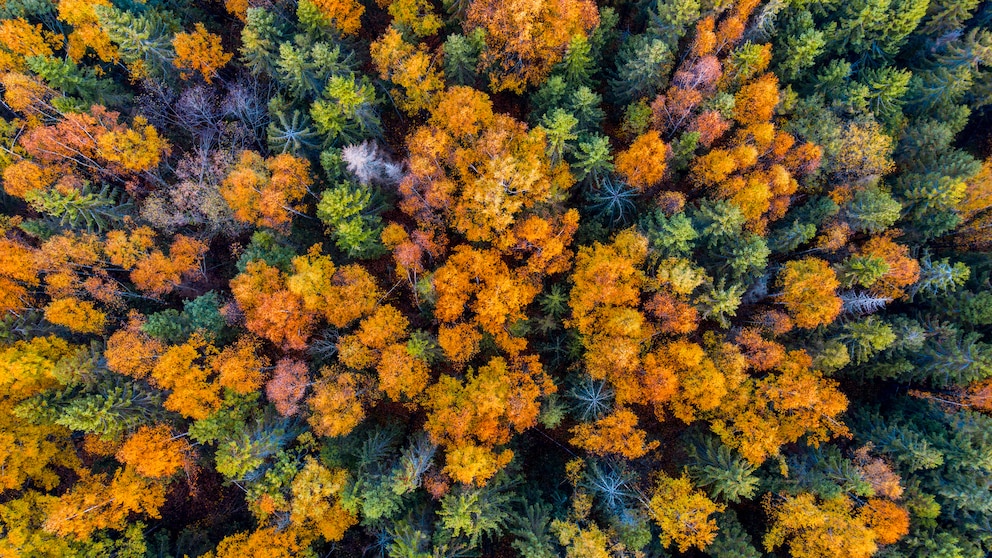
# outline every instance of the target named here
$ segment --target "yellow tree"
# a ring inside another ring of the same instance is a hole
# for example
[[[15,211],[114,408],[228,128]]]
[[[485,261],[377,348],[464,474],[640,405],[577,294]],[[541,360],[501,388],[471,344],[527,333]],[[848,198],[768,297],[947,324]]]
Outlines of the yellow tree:
[[[178,33],[174,36],[173,45],[176,55],[172,63],[182,71],[181,75],[184,79],[188,79],[191,71],[199,72],[208,85],[216,75],[219,70],[229,62],[233,55],[224,51],[221,42],[221,36],[208,32],[202,23],[196,22],[193,33]]]
[[[649,503],[649,509],[654,520],[661,530],[661,542],[666,547],[676,543],[679,552],[686,552],[693,547],[703,551],[714,540],[718,531],[715,520],[711,515],[723,512],[726,506],[714,503],[702,490],[696,490],[686,473],[676,479],[662,473],[658,477],[657,483]]]
[[[96,531],[102,529],[124,530],[133,514],[141,514],[155,518],[159,517],[159,510],[165,501],[165,485],[138,475],[133,468],[125,467],[117,470],[112,477],[108,474],[92,474],[85,471],[70,490],[51,503],[44,524],[44,529],[61,536],[71,536],[84,541]]]
[[[787,262],[780,273],[778,279],[783,289],[779,299],[784,305],[798,327],[813,328],[833,322],[841,312],[842,302],[835,292],[840,285],[835,272],[825,260],[808,257],[803,259]]]
[[[510,249],[518,240],[509,232],[521,214],[540,204],[554,201],[574,182],[565,165],[552,166],[546,150],[547,142],[545,132],[540,127],[530,130],[522,123],[506,115],[494,113],[491,100],[483,93],[467,87],[451,87],[442,97],[431,113],[429,124],[416,130],[407,138],[410,171],[400,185],[402,210],[416,219],[424,229],[452,227],[473,242],[489,242],[504,250]]]
[[[589,0],[510,0],[506,1],[488,0],[473,0],[470,5],[465,23],[466,32],[479,28],[485,29],[486,46],[480,59],[480,68],[488,70],[493,91],[506,90],[521,94],[525,87],[539,84],[547,77],[553,66],[561,60],[571,40],[576,37],[584,37],[599,24],[599,15],[595,3]]]
[[[783,545],[788,544],[790,555],[796,558],[868,558],[877,551],[876,535],[866,524],[864,518],[854,513],[852,501],[846,496],[840,495],[828,500],[819,501],[810,493],[802,493],[795,496],[781,496],[769,495],[765,502],[771,525],[764,538],[765,549],[770,552]]]
[[[317,321],[317,315],[314,310],[306,307],[303,298],[286,288],[286,277],[279,269],[259,260],[248,263],[245,271],[234,278],[230,283],[232,294],[245,315],[247,328],[252,332],[277,344],[292,349],[302,349],[306,347],[310,335]]]
[[[660,182],[664,175],[667,165],[666,159],[669,153],[670,149],[662,140],[658,131],[649,131],[638,136],[628,149],[618,153],[615,158],[615,168],[626,180],[628,184],[639,190],[643,190]]]
[[[452,254],[433,276],[433,284],[436,295],[435,315],[442,324],[456,323],[465,316],[467,310],[471,311],[473,321],[484,331],[492,335],[503,350],[516,354],[525,348],[526,342],[523,338],[515,337],[508,332],[509,326],[525,317],[523,310],[539,293],[540,287],[527,277],[513,272],[494,250],[477,250],[465,244],[456,248]]]
[[[390,81],[401,89],[393,88],[392,93],[398,106],[410,115],[415,115],[424,110],[429,110],[435,105],[437,96],[444,87],[443,73],[436,68],[440,65],[424,44],[416,45],[404,41],[402,34],[392,25],[385,33],[370,46],[370,54],[376,69],[382,79]]]
[[[189,450],[188,443],[183,439],[173,435],[170,427],[163,424],[153,426],[144,426],[140,428],[127,439],[116,454],[118,460],[134,469],[140,475],[150,478],[166,478],[171,476],[184,466]]]
[[[424,404],[429,413],[424,427],[434,442],[444,445],[447,450],[447,464],[444,470],[456,481],[482,485],[513,457],[509,449],[496,454],[492,447],[509,443],[513,432],[521,432],[535,425],[540,409],[540,398],[556,391],[556,386],[543,370],[536,357],[523,357],[509,363],[501,357],[490,359],[488,364],[468,373],[464,382],[448,375],[442,375],[438,382],[427,389]]]
[[[573,317],[566,323],[582,336],[586,369],[595,379],[607,379],[615,386],[617,403],[640,402],[645,389],[636,373],[641,367],[640,355],[644,344],[651,338],[652,329],[645,317],[638,309],[641,293],[647,279],[639,268],[647,256],[647,240],[632,229],[619,233],[611,244],[604,245],[597,242],[593,246],[579,248],[572,277],[573,285],[569,301]]]

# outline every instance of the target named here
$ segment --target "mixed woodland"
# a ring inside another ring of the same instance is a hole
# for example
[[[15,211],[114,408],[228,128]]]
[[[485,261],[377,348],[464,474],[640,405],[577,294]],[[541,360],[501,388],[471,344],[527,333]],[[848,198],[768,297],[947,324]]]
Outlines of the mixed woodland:
[[[0,19],[0,557],[182,558],[455,557],[982,558],[992,547],[992,1],[951,0],[1,0]]]

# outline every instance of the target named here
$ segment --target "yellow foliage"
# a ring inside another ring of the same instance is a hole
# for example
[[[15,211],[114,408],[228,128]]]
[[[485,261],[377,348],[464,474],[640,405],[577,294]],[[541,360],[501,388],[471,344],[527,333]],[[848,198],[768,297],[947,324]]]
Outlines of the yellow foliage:
[[[84,333],[97,334],[103,331],[106,321],[106,314],[96,308],[92,302],[71,298],[60,298],[52,301],[45,309],[45,319],[53,324],[60,325],[78,333]]]

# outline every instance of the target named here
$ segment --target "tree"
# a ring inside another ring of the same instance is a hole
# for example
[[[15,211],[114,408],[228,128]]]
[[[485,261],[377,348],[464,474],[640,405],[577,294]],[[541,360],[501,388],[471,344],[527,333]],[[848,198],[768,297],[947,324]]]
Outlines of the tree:
[[[701,490],[695,489],[689,477],[684,474],[678,478],[673,478],[661,473],[658,477],[657,483],[648,506],[652,517],[661,530],[662,544],[667,547],[674,543],[678,546],[680,552],[686,552],[691,546],[703,551],[715,538],[717,533],[717,524],[709,515],[723,512],[725,506],[712,502]]]
[[[169,257],[159,250],[154,250],[134,264],[130,276],[133,283],[140,289],[154,296],[159,296],[169,293],[180,284],[183,279],[187,278],[200,269],[203,255],[208,248],[205,243],[183,235],[176,235],[169,249]]]
[[[304,307],[308,311],[322,314],[333,327],[343,328],[373,311],[383,294],[374,277],[364,268],[356,264],[348,265],[337,268],[329,256],[320,255],[320,245],[313,245],[306,255],[295,257],[292,262],[294,272],[287,277],[286,284],[289,293],[300,298]]]
[[[100,25],[99,17],[94,8],[98,6],[109,6],[110,2],[103,0],[97,0],[93,2],[82,0],[66,0],[58,3],[57,7],[58,19],[72,26],[72,31],[68,34],[67,52],[70,57],[78,63],[91,48],[93,53],[104,62],[116,61],[119,56],[116,48],[113,44],[109,35]]]
[[[470,371],[464,382],[448,375],[442,375],[437,383],[427,388],[424,406],[429,411],[425,428],[434,442],[445,446],[447,450],[446,472],[454,479],[465,484],[474,483],[481,486],[509,461],[513,454],[509,449],[495,455],[492,447],[509,443],[513,432],[521,432],[536,425],[540,407],[539,398],[555,392],[557,388],[543,370],[535,357],[525,357],[508,363],[504,358],[496,357],[475,371]]]
[[[467,87],[458,86],[448,89],[432,112],[429,125],[417,129],[408,136],[407,143],[410,154],[410,172],[400,184],[401,209],[418,220],[423,228],[442,223],[448,224],[474,242],[489,242],[505,250],[512,242],[512,236],[506,235],[521,215],[533,210],[538,204],[550,202],[572,185],[571,177],[565,165],[552,166],[547,153],[547,138],[542,128],[529,129],[509,116],[494,113],[491,100],[483,93]]]
[[[64,326],[75,332],[82,333],[98,334],[103,331],[106,321],[106,314],[96,308],[92,302],[71,298],[61,298],[52,301],[45,309],[45,318],[51,323]]]
[[[813,257],[787,262],[779,276],[779,281],[782,286],[781,300],[798,327],[811,328],[830,323],[840,314],[842,304],[835,292],[839,284],[835,273],[825,261]]]
[[[467,309],[471,312],[473,321],[484,331],[492,335],[500,347],[514,355],[525,347],[525,342],[510,333],[509,326],[524,318],[523,309],[534,300],[540,290],[529,278],[511,270],[494,250],[476,250],[465,244],[457,247],[442,267],[438,268],[433,277],[433,284],[436,295],[435,316],[443,323],[457,322],[465,316]]]
[[[368,399],[369,386],[361,375],[328,368],[322,371],[321,379],[314,386],[308,404],[312,413],[308,419],[315,432],[319,435],[334,437],[347,435],[366,417],[365,404]]]
[[[869,557],[877,551],[876,534],[865,524],[863,519],[853,514],[852,503],[848,497],[843,495],[819,503],[813,494],[803,493],[795,496],[772,496],[764,503],[773,522],[764,539],[764,546],[769,552],[787,543],[792,556],[799,558],[824,557]]]
[[[50,504],[47,518],[44,523],[44,529],[60,536],[71,536],[80,540],[88,540],[95,531],[102,529],[124,530],[132,513],[144,514],[155,518],[159,517],[159,510],[165,502],[165,486],[161,483],[143,478],[132,468],[125,467],[117,470],[113,475],[84,473],[69,491]]]
[[[570,0],[563,2],[550,2],[542,0],[518,0],[511,3],[499,3],[488,0],[478,0],[471,3],[465,23],[466,31],[484,28],[486,46],[480,59],[480,68],[488,70],[493,91],[507,90],[519,93],[528,85],[537,85],[545,79],[554,65],[560,61],[573,37],[585,37],[599,22],[599,15],[594,4],[585,0]]]
[[[348,479],[348,472],[343,469],[330,469],[311,457],[307,457],[302,468],[296,475],[291,485],[292,497],[290,511],[290,520],[295,529],[299,529],[302,536],[309,538],[313,532],[328,541],[337,541],[342,539],[346,531],[358,521],[356,516],[342,507],[341,497]]]
[[[661,139],[657,131],[649,131],[639,136],[628,149],[617,154],[615,158],[615,168],[626,180],[628,184],[640,190],[646,189],[660,182],[666,170],[666,162],[670,149]]]
[[[244,272],[236,276],[230,283],[232,294],[246,317],[246,325],[250,331],[273,342],[291,348],[304,349],[317,319],[316,308],[310,308],[301,296],[286,288],[286,276],[279,269],[259,260],[248,263]]]
[[[254,151],[243,151],[235,166],[221,184],[220,193],[233,211],[237,219],[260,226],[275,228],[285,228],[291,220],[291,214],[299,210],[298,202],[303,198],[312,182],[307,161],[288,154],[282,154],[266,159]]]
[[[233,55],[229,53],[225,53],[221,44],[221,38],[217,35],[208,32],[202,23],[197,22],[193,33],[178,33],[174,36],[173,45],[176,55],[172,63],[178,68],[184,71],[181,75],[185,80],[190,76],[185,71],[189,70],[199,72],[205,81],[209,84],[220,69],[228,63]]]
[[[130,436],[117,452],[117,459],[127,466],[133,467],[138,474],[150,478],[168,478],[174,474],[187,463],[190,450],[187,443],[183,439],[173,436],[171,428],[163,424],[152,426],[143,426]]]
[[[401,109],[411,115],[434,108],[438,95],[444,87],[443,74],[435,69],[435,64],[426,46],[422,44],[415,46],[404,41],[402,34],[392,26],[370,46],[370,54],[381,78],[389,81],[403,89],[393,89],[394,100]]]
[[[618,407],[609,414],[591,423],[582,423],[572,429],[573,437],[569,443],[598,455],[617,454],[629,459],[635,459],[643,456],[658,447],[659,441],[648,442],[644,431],[637,428],[638,420],[636,415],[628,409]]]
[[[366,7],[353,0],[306,0],[306,2],[312,4],[326,21],[341,34],[346,36],[356,34],[361,27],[361,17],[364,13]]]

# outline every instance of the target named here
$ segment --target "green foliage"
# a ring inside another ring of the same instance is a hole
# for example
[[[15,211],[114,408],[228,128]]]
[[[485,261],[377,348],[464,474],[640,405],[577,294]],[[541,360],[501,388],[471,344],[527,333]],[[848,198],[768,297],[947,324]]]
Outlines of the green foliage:
[[[707,553],[714,558],[761,558],[762,554],[754,546],[750,534],[745,531],[734,511],[729,510],[717,517],[717,524],[719,528],[716,539],[707,549]]]
[[[712,497],[735,503],[753,498],[757,494],[759,479],[754,474],[757,468],[739,456],[731,449],[712,436],[706,436],[696,440],[689,446],[691,459],[689,470],[695,484],[706,489]]]
[[[872,233],[879,233],[891,227],[900,217],[902,206],[886,192],[879,188],[873,187],[857,191],[851,199],[842,209],[852,229]]]
[[[891,325],[873,316],[864,319],[845,324],[841,333],[837,338],[848,347],[848,351],[854,364],[860,364],[869,360],[873,355],[890,347],[897,339]]]
[[[644,214],[638,222],[639,229],[648,239],[651,249],[657,251],[662,257],[685,257],[695,248],[695,241],[698,237],[691,220],[682,212],[667,216],[663,210],[656,209],[652,212]]]
[[[376,195],[368,188],[344,182],[324,191],[317,207],[317,216],[327,226],[334,236],[338,247],[352,257],[361,258],[371,258],[382,254],[384,249],[379,238],[382,230],[381,220],[378,213],[382,210],[381,205],[376,203]]]
[[[477,69],[479,56],[483,49],[485,33],[483,29],[478,28],[464,36],[456,33],[449,35],[444,44],[444,70],[445,78],[454,85],[474,85],[478,79]]]
[[[326,144],[355,143],[381,134],[381,123],[375,107],[378,101],[371,84],[367,79],[357,80],[351,77],[333,76],[328,81],[322,97],[311,106],[311,116],[318,132],[324,135]]]
[[[550,529],[550,518],[551,506],[539,501],[533,504],[526,504],[522,514],[517,515],[515,526],[510,530],[515,539],[512,543],[512,547],[523,556],[538,558],[554,558],[558,557]]]
[[[459,487],[442,498],[438,515],[440,525],[446,537],[465,540],[469,547],[476,547],[481,539],[500,535],[505,529],[512,517],[510,506],[513,496],[506,491],[510,486],[506,479],[495,479],[482,488],[468,487]]]
[[[92,186],[88,185],[81,190],[72,190],[61,192],[55,189],[31,191],[28,195],[28,200],[34,209],[56,220],[59,226],[96,231],[105,231],[121,221],[128,211],[131,204],[119,191],[108,185],[97,190]]]
[[[131,65],[140,64],[142,68],[151,77],[159,79],[175,77],[176,69],[172,63],[175,56],[172,46],[172,35],[181,30],[181,25],[172,13],[155,8],[149,9],[140,14],[106,5],[97,5],[94,9],[102,27],[117,46],[124,61]]]
[[[645,97],[650,98],[662,90],[667,84],[674,60],[674,56],[668,46],[663,40],[641,35],[631,37],[625,42],[618,55],[618,78],[611,82],[613,93],[620,102],[627,102]]]
[[[237,268],[239,272],[244,272],[249,262],[260,260],[271,266],[276,267],[285,272],[292,270],[292,260],[297,254],[293,247],[288,244],[287,240],[276,233],[268,230],[260,230],[253,233],[249,244],[239,258],[237,262]]]

